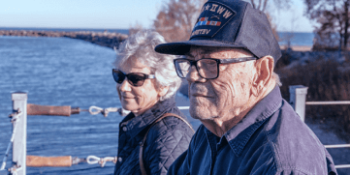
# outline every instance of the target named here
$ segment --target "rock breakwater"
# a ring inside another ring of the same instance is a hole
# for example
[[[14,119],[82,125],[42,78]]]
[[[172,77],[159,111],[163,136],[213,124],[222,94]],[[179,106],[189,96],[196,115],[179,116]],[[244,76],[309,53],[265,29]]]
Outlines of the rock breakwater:
[[[99,45],[111,48],[118,48],[120,42],[124,41],[128,36],[124,34],[118,33],[104,32],[82,31],[67,32],[65,31],[44,31],[24,30],[0,30],[0,36],[20,36],[41,37],[64,37],[83,40],[86,41]]]

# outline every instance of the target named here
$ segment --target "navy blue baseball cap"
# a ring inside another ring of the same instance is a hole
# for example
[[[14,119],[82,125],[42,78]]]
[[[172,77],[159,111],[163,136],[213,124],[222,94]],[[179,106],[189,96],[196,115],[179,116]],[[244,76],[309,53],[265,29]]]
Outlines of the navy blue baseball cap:
[[[258,58],[259,58],[269,55],[273,57],[276,63],[281,56],[280,48],[277,41],[274,36],[269,22],[266,17],[266,15],[262,12],[253,8],[249,3],[241,0],[210,0],[203,5],[202,11],[193,29],[190,39],[187,41],[166,43],[155,46],[155,51],[161,53],[177,55],[186,55],[190,50],[191,46],[208,47],[217,47],[240,48],[249,51]]]

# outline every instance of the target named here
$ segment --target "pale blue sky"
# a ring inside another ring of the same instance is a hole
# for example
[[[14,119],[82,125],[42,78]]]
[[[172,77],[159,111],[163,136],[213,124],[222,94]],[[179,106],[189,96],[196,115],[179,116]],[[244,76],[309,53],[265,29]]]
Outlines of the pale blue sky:
[[[137,23],[148,29],[152,24],[162,4],[168,0],[0,0],[0,27],[11,27],[66,28],[87,28],[110,29],[126,29]],[[304,5],[301,0],[292,0],[293,4],[290,11],[282,10],[278,11],[275,9],[270,9],[274,14],[274,19],[279,31],[291,31],[289,30],[310,32],[313,30],[312,26],[307,18],[303,17]],[[291,27],[293,17],[295,20],[294,27]]]

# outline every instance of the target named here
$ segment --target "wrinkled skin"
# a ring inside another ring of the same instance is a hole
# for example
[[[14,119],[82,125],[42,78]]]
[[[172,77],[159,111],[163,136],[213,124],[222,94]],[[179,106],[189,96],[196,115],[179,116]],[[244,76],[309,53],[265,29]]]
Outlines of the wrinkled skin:
[[[259,101],[263,98],[273,89],[276,84],[276,82],[272,75],[273,75],[274,60],[272,56],[266,56],[256,60],[237,63],[220,64],[219,73],[219,77],[215,79],[206,79],[201,77],[194,66],[191,67],[189,73],[186,78],[189,84],[190,112],[192,117],[200,120],[211,132],[220,137],[239,122],[254,106]],[[204,58],[210,58],[223,59],[230,58],[251,57],[252,55],[247,51],[240,49],[197,47],[192,47],[188,55],[188,59],[197,60]]]
[[[227,115],[238,115],[245,110],[245,106],[249,101],[251,95],[250,90],[252,83],[254,71],[246,71],[249,70],[253,70],[255,60],[246,62],[229,64],[220,64],[220,70],[218,78],[211,80],[207,80],[201,77],[200,76],[194,66],[192,66],[190,72],[186,78],[189,83],[190,113],[193,118],[204,120],[216,118],[222,118],[231,117]],[[204,52],[204,50],[199,48],[192,48],[190,54],[190,55],[195,56],[191,58],[194,60],[205,58],[219,58],[223,59],[228,58],[250,57],[250,54],[242,50],[215,50],[208,52]]]

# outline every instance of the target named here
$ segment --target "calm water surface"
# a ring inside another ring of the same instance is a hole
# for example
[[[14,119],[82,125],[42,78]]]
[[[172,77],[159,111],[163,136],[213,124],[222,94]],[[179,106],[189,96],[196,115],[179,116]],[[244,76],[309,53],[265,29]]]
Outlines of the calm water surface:
[[[65,38],[6,37],[0,37],[0,158],[1,164],[8,143],[12,133],[12,125],[8,116],[12,111],[11,91],[28,91],[28,103],[47,105],[67,105],[87,109],[93,105],[98,106],[102,108],[120,106],[111,73],[112,63],[115,58],[115,52],[111,49],[91,44],[83,41]],[[99,157],[117,156],[118,140],[118,124],[123,118],[117,114],[111,112],[106,119],[101,115],[93,116],[86,112],[69,117],[49,116],[28,116],[27,125],[27,155],[60,156],[69,155],[76,157],[85,158],[90,155],[95,155]],[[67,174],[71,175],[82,174],[112,174],[114,170],[114,164],[109,162],[102,169],[98,164],[90,165],[84,163],[70,167],[58,168],[47,167],[41,168],[27,167],[27,175],[44,174]],[[11,155],[9,155],[6,168],[11,166]],[[199,125],[198,121],[190,120],[195,127]],[[6,174],[5,170],[0,172],[1,175]],[[186,105],[184,101],[179,103]]]

